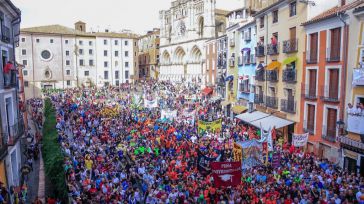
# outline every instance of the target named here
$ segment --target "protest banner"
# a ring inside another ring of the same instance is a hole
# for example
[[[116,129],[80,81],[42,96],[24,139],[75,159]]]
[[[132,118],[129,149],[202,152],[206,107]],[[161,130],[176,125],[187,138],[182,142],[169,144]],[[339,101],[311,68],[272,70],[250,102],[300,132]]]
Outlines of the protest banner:
[[[301,147],[306,146],[308,139],[309,133],[306,133],[302,134],[293,134],[292,139],[293,137],[293,145],[296,147]]]
[[[162,119],[167,119],[173,121],[177,116],[177,110],[172,110],[174,111],[168,110],[161,110],[161,119],[164,120]]]
[[[278,168],[280,166],[281,158],[280,153],[273,153],[272,160],[272,167],[274,168]]]
[[[242,151],[243,151],[241,146],[238,144],[234,142],[233,149],[233,160],[237,162],[242,162],[242,156],[243,158]]]
[[[256,166],[261,165],[263,160],[262,145],[258,140],[252,139],[254,140],[250,140],[242,142],[237,142],[237,144],[241,146],[242,150],[242,169],[250,169]]]
[[[211,162],[211,167],[212,175],[214,179],[214,183],[216,187],[220,187],[225,186],[225,187],[232,186],[236,186],[240,184],[241,182],[242,171],[241,170],[241,163],[239,162]]]
[[[220,131],[222,127],[222,119],[220,119],[210,122],[203,121],[199,120],[198,122],[198,126],[200,132],[201,130],[213,132]]]
[[[145,99],[144,100],[144,106],[145,108],[149,108],[149,109],[158,107],[158,100],[156,99],[151,100]]]

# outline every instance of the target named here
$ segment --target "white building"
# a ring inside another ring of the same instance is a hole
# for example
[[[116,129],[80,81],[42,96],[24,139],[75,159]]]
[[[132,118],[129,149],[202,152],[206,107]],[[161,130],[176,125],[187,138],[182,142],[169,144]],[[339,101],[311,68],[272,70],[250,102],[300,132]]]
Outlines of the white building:
[[[215,9],[216,1],[214,0],[177,0],[172,2],[171,9],[160,11],[160,20],[161,26],[160,30],[161,34],[161,43],[160,50],[161,56],[159,80],[181,81],[184,79],[188,81],[196,80],[197,81],[205,82],[206,73],[205,72],[205,42],[217,37],[219,32],[223,32],[225,28],[225,19],[226,11]]]
[[[129,33],[118,33],[106,31],[104,32],[86,32],[86,24],[82,22],[77,22],[74,29],[69,28],[59,25],[55,25],[27,28],[21,30],[20,40],[20,44],[16,51],[17,53],[17,61],[26,67],[23,71],[24,77],[26,97],[28,98],[41,95],[41,89],[48,88],[62,89],[80,86],[93,86],[118,85],[122,83],[131,83],[136,75],[135,71],[137,67],[137,36]]]

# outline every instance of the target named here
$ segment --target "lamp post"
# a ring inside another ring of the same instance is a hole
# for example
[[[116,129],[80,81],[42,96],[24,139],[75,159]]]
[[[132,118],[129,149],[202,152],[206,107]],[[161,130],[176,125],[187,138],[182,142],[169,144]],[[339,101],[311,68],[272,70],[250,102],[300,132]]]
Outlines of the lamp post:
[[[345,125],[345,124],[341,118],[340,120],[336,122],[336,126],[339,131],[339,134],[342,135],[344,134],[344,130],[343,132]]]

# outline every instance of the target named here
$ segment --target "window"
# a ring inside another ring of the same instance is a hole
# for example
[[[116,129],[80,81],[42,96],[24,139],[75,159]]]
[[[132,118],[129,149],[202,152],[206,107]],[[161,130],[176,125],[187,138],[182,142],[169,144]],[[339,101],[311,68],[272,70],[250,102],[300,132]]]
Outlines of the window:
[[[68,44],[69,41],[67,40],[65,40],[65,44]]]
[[[22,49],[22,55],[26,55],[26,50],[24,49]]]
[[[89,66],[94,66],[94,63],[92,59],[90,59],[89,62]]]
[[[50,51],[46,50],[43,50],[41,53],[41,57],[45,60],[47,60],[51,58],[51,54]]]
[[[337,100],[338,100],[339,95],[338,97],[339,83],[339,69],[329,69],[329,78],[328,91],[327,89],[325,90],[329,92],[325,94],[327,95],[330,99]]]
[[[21,41],[24,42],[25,42],[25,38],[21,38]]]
[[[40,41],[40,39],[36,39],[36,43],[39,43]]]
[[[66,54],[66,56],[69,56],[70,53],[67,49]]]
[[[84,66],[84,60],[82,59],[79,60],[79,65],[82,66]]]
[[[83,41],[81,39],[79,42],[79,45],[83,45]]]
[[[71,81],[69,80],[67,80],[67,86],[70,86],[71,85]]]
[[[114,54],[116,58],[117,56],[118,58],[119,53],[118,55],[119,52],[117,51],[116,50]]]
[[[50,39],[50,43],[54,43],[54,40],[52,39]]]
[[[92,46],[92,41],[89,41],[89,46]]]
[[[324,130],[323,137],[324,135],[326,139],[333,140],[336,138],[336,129],[337,113],[337,109],[329,108],[327,108],[327,110],[326,131],[324,126]]]
[[[106,61],[104,61],[104,66],[105,68],[108,67],[108,62]]]
[[[104,40],[104,45],[107,45],[107,40]]]
[[[125,62],[125,67],[128,68],[129,66],[129,62]]]
[[[93,50],[91,49],[89,49],[89,55],[93,55]]]
[[[119,71],[115,71],[115,79],[119,79]]]
[[[128,57],[129,56],[129,52],[127,51],[125,51],[125,57]]]
[[[70,74],[70,70],[66,70],[66,75],[69,76]]]
[[[137,56],[137,52],[134,52],[134,56]]]
[[[291,2],[293,3],[290,3],[289,8],[290,10],[290,14],[289,12],[290,17],[297,15],[296,14],[296,5],[297,3],[296,2]]]
[[[115,83],[116,86],[119,86],[119,80],[116,80]]]
[[[107,50],[104,50],[104,56],[107,56],[108,54]]]
[[[69,66],[70,64],[70,60],[66,60],[66,65]]]
[[[137,46],[137,42],[134,42],[134,46]]]
[[[310,49],[307,54],[308,59],[308,63],[317,63],[318,47],[318,33],[311,33],[309,37],[310,41],[309,43]]]
[[[314,126],[315,128],[315,106],[311,104],[308,104],[307,107],[307,118],[306,127],[304,127],[308,130],[307,131],[313,134],[315,129]]]
[[[116,45],[118,45],[118,40],[115,40],[114,43]]]
[[[278,21],[278,10],[274,10],[276,11],[273,11],[272,16],[273,23],[277,23]]]
[[[316,98],[316,86],[317,70],[315,69],[309,69],[308,72],[308,79],[309,77],[308,81],[309,85],[308,83],[308,94],[309,98]]]
[[[124,41],[124,45],[127,46],[128,46],[128,41]]]
[[[23,75],[26,76],[28,75],[28,71],[27,70],[23,70]]]
[[[264,28],[264,21],[265,19],[263,15],[261,18],[260,16],[260,28]]]
[[[245,79],[247,80],[242,80],[240,84],[240,92],[250,93],[248,92],[250,92],[249,79]]]
[[[108,79],[108,71],[104,71],[104,79]]]
[[[23,66],[24,64],[26,67],[27,63],[27,60],[23,60],[22,64],[23,62]]]
[[[341,29],[339,26],[338,28],[332,29],[330,31],[331,36],[330,37],[331,39],[330,46],[328,49],[328,61],[340,61],[341,43]]]
[[[24,81],[24,86],[27,87],[29,86],[29,82],[28,81]]]
[[[125,72],[125,79],[129,79],[129,71],[127,69]]]
[[[79,54],[82,55],[83,55],[83,49],[79,49]]]
[[[84,71],[84,76],[89,76],[89,71]]]
[[[115,61],[115,67],[119,66],[118,65],[118,61]]]

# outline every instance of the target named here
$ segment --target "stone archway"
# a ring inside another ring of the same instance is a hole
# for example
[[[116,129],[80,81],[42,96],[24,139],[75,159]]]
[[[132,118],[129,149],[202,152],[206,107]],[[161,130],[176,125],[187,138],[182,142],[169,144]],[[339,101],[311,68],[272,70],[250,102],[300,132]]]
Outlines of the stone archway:
[[[186,61],[185,60],[186,53],[183,48],[179,46],[180,47],[177,47],[174,53],[174,58],[173,62],[177,64],[182,64]]]

